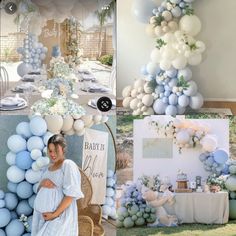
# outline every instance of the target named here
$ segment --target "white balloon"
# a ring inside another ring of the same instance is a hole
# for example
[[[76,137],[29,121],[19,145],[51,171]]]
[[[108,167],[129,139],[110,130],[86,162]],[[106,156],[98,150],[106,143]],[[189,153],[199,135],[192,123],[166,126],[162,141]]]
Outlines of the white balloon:
[[[188,63],[191,65],[197,65],[201,63],[202,59],[202,55],[200,54],[195,54],[191,56],[188,58]]]
[[[218,142],[217,144],[217,139],[215,137],[208,135],[207,135],[200,141],[202,142],[200,142],[204,151],[212,152],[213,151],[217,148]]]
[[[149,62],[146,67],[147,72],[152,75],[155,75],[158,68],[159,68],[158,64],[153,62]]]
[[[188,143],[190,139],[190,135],[189,134],[186,130],[181,130],[183,131],[179,131],[176,136],[176,139],[179,144],[186,144]]]
[[[162,56],[160,50],[157,48],[155,48],[151,53],[151,60],[155,63],[159,63],[161,60]]]
[[[187,61],[185,57],[181,55],[177,56],[172,62],[173,67],[175,67],[177,69],[184,69],[186,66],[187,65]]]
[[[163,70],[169,70],[171,67],[171,61],[170,60],[166,60],[162,59],[160,62],[160,68]]]
[[[180,30],[181,30],[186,33],[192,36],[196,36],[201,30],[201,22],[199,18],[195,15],[185,15],[180,19],[179,24]]]
[[[189,106],[193,109],[200,109],[202,107],[204,100],[201,94],[199,93],[198,93],[194,96],[190,97],[190,101]]]

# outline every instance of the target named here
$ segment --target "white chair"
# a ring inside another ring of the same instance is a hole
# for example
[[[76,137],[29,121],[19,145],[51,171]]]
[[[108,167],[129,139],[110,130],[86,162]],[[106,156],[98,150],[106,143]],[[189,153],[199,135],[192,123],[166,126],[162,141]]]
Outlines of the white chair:
[[[0,67],[0,97],[2,97],[9,88],[9,76],[7,71],[5,67],[1,66]]]

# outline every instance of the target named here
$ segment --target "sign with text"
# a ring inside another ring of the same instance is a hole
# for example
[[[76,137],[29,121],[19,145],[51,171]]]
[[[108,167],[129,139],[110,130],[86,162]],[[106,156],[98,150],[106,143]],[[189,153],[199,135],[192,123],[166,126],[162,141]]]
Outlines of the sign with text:
[[[107,164],[108,142],[108,133],[106,132],[91,129],[87,129],[84,136],[83,147],[83,151],[82,168],[90,180],[92,185],[93,191],[93,196],[91,202],[93,204],[104,204],[106,193],[106,186],[107,168]]]

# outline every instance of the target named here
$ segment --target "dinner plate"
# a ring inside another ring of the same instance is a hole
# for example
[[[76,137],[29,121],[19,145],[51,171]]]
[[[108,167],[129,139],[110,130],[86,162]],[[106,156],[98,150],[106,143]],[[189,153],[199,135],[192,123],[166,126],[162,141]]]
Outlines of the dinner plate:
[[[11,111],[23,109],[26,107],[27,107],[27,102],[22,98],[18,98],[21,102],[16,105],[12,106],[14,105],[8,106],[4,106],[0,104],[0,111]]]
[[[24,101],[26,101],[22,98],[12,97],[6,97],[0,100],[0,106],[2,107],[6,106],[5,107],[17,106],[19,105]]]

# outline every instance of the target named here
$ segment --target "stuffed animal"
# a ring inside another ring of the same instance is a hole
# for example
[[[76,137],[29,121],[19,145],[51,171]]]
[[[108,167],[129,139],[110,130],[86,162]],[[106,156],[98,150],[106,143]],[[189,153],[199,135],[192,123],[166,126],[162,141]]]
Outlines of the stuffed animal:
[[[166,195],[162,196],[157,192],[152,191],[154,190],[147,189],[149,190],[142,191],[142,195],[145,200],[146,200],[147,204],[151,206],[156,208],[156,216],[157,218],[155,222],[151,224],[149,224],[147,225],[151,227],[160,226],[176,226],[178,222],[178,220],[176,216],[167,214],[167,213],[163,205],[167,203],[168,204],[174,204],[174,195],[167,189],[164,194]]]

